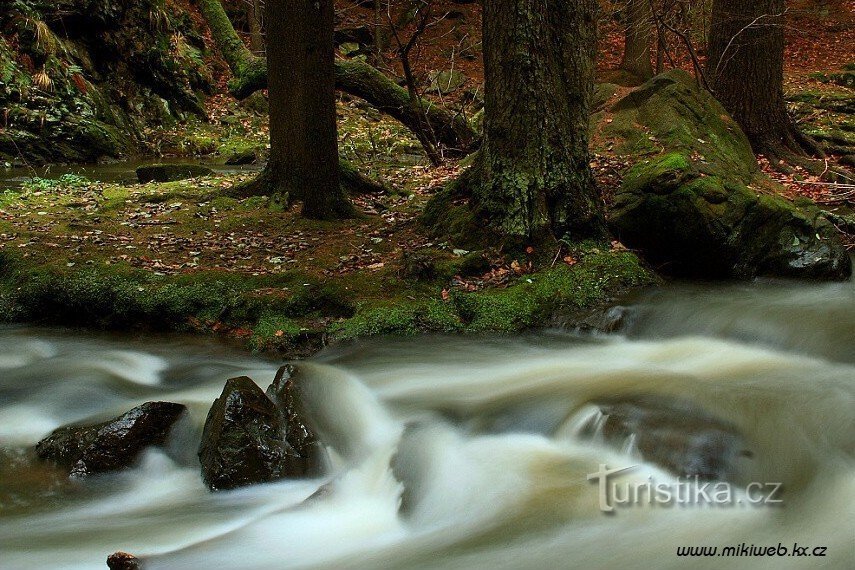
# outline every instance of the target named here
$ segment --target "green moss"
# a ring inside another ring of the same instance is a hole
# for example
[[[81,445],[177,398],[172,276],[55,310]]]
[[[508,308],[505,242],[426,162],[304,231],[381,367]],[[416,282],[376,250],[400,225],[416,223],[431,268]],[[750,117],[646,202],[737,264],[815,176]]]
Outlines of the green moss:
[[[611,122],[602,127],[605,137],[618,140],[617,152],[632,157],[634,162],[645,156],[652,154],[681,152],[686,156],[696,157],[698,162],[703,162],[709,173],[726,177],[737,177],[747,182],[758,169],[748,139],[720,104],[709,93],[699,88],[694,78],[682,70],[673,70],[656,77],[631,92],[612,106]]]
[[[293,348],[298,344],[302,329],[292,320],[281,315],[273,314],[267,314],[262,317],[254,328],[253,333],[249,340],[250,347],[255,351],[270,350],[286,351]]]
[[[516,283],[504,289],[468,293],[455,291],[448,301],[432,300],[417,302],[386,302],[361,308],[353,318],[336,325],[333,337],[340,339],[350,339],[379,335],[413,335],[425,332],[461,332],[476,333],[493,332],[510,333],[545,325],[555,315],[590,307],[607,301],[613,295],[628,288],[652,284],[656,280],[633,253],[601,251],[590,246],[584,251],[577,253],[582,259],[577,265],[570,267],[565,265],[518,279]]]
[[[435,299],[419,302],[407,302],[392,304],[369,305],[359,309],[353,318],[335,326],[332,331],[335,338],[343,340],[382,335],[400,335],[409,336],[424,332],[447,333],[461,331],[462,325],[450,304]]]
[[[471,294],[461,293],[454,296],[454,303],[469,332],[516,332],[547,323],[554,315],[589,307],[607,301],[610,296],[623,289],[652,283],[654,278],[640,263],[636,256],[628,252],[616,253],[608,252],[602,253],[595,250],[584,255],[583,259],[577,266],[569,267],[564,265],[521,279],[514,285],[506,289]]]

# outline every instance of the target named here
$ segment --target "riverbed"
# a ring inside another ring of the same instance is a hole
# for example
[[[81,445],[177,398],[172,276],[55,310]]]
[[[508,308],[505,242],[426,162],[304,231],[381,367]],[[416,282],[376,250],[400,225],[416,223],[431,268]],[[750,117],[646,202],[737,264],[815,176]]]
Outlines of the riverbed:
[[[200,479],[196,450],[207,410],[228,377],[248,375],[265,389],[281,362],[250,355],[206,338],[95,335],[55,329],[9,328],[0,330],[0,447],[4,448],[0,479],[0,569],[100,568],[109,554],[120,549],[142,557],[151,569],[394,568],[853,568],[855,560],[855,285],[760,282],[752,284],[671,286],[646,293],[621,308],[623,327],[610,336],[557,329],[513,337],[440,337],[376,340],[329,349],[301,365],[308,407],[331,457],[325,477],[261,485],[229,492],[210,493]],[[604,513],[598,485],[588,477],[603,467],[628,470],[620,479],[628,484],[683,484],[674,474],[641,457],[630,441],[619,447],[586,432],[596,400],[640,397],[681,401],[736,428],[751,451],[737,464],[732,502],[663,504],[651,499],[623,503]],[[187,404],[190,416],[177,426],[165,448],[149,450],[132,471],[70,483],[31,462],[24,450],[59,425],[91,418],[107,418],[151,399]],[[744,545],[792,547],[796,543],[812,556],[719,556],[724,547]],[[750,482],[781,485],[774,502],[755,504],[744,501]],[[718,547],[717,557],[678,557],[679,547]]]

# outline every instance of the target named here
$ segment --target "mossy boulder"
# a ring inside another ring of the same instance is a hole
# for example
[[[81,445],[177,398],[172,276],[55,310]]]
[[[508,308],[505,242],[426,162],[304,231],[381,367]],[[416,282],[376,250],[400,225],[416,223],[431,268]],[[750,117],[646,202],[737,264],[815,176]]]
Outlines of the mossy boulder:
[[[130,467],[142,451],[149,446],[163,445],[172,427],[186,410],[184,405],[166,402],[150,402],[139,406],[116,418],[99,424],[60,427],[37,444],[35,450],[38,457],[68,470],[71,476],[80,477],[119,470]]]
[[[833,227],[814,209],[800,209],[773,193],[771,181],[762,177],[747,138],[718,102],[699,87],[687,73],[675,70],[648,81],[613,105],[614,119],[606,130],[623,141],[618,150],[634,161],[615,197],[609,216],[610,228],[625,245],[641,250],[649,261],[671,274],[709,278],[751,278],[759,275],[843,280],[851,274],[851,262]]]
[[[649,261],[672,274],[711,278],[751,278],[759,275],[827,279],[846,279],[851,273],[850,258],[838,239],[834,228],[819,213],[800,210],[783,198],[753,190],[738,179],[705,174],[689,156],[680,152],[674,152],[635,166],[626,174],[611,211],[610,224],[617,237],[628,246],[641,249]]]
[[[156,165],[144,166],[137,168],[136,173],[138,179],[141,183],[156,182],[163,183],[207,176],[213,174],[213,170],[205,166],[190,164],[158,164]]]
[[[613,121],[604,127],[604,133],[621,141],[616,149],[619,153],[634,157],[679,151],[689,154],[712,174],[717,173],[749,181],[759,170],[748,139],[724,108],[706,91],[700,88],[692,76],[681,70],[673,70],[653,78],[617,101],[611,108]]]

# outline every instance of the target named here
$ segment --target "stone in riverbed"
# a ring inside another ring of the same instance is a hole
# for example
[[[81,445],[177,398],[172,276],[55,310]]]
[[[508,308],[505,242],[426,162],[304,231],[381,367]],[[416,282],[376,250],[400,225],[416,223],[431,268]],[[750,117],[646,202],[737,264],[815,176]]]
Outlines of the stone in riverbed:
[[[37,444],[35,450],[38,457],[56,464],[68,470],[71,476],[80,477],[123,469],[131,466],[142,451],[149,446],[162,445],[166,440],[172,427],[187,409],[184,405],[167,402],[148,402],[131,410],[116,418],[96,425],[68,426],[59,428]]]
[[[288,473],[292,476],[311,476],[319,474],[322,470],[325,457],[325,451],[314,431],[306,422],[306,412],[302,404],[298,388],[299,371],[297,367],[291,365],[287,365],[280,368],[275,377],[274,381],[267,390],[267,395],[274,403],[281,416],[285,429],[286,441],[290,450],[286,460]]]
[[[229,166],[238,166],[251,165],[257,163],[259,160],[259,153],[257,149],[247,149],[245,150],[238,151],[228,157],[225,164]]]
[[[318,472],[324,452],[314,434],[304,421],[293,377],[294,367],[282,367],[266,395],[248,376],[228,380],[221,395],[214,403],[208,414],[199,451],[203,479],[210,490],[225,490],[287,478],[308,476]]]
[[[213,170],[207,167],[201,165],[187,164],[156,164],[158,165],[142,166],[136,169],[137,177],[140,183],[157,182],[161,183],[177,181],[194,178],[213,175]]]
[[[110,570],[139,570],[142,566],[139,559],[128,553],[119,551],[111,555],[107,558],[107,565]]]
[[[632,437],[636,449],[645,460],[659,465],[681,477],[697,477],[703,480],[733,481],[738,474],[740,458],[753,457],[743,437],[735,426],[711,415],[688,402],[667,398],[641,397],[596,403],[602,415],[598,421],[593,421],[583,429],[583,434],[592,435],[599,428],[605,440],[614,445],[623,447],[628,439]]]

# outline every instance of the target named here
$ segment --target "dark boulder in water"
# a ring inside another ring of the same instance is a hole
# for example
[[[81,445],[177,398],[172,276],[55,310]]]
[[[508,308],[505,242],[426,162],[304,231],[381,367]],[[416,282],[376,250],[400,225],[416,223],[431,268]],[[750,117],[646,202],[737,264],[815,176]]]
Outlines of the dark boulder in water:
[[[214,171],[205,166],[189,164],[159,164],[157,165],[143,166],[136,169],[137,177],[140,183],[157,182],[170,182],[212,175]]]
[[[734,425],[715,417],[687,402],[665,398],[641,397],[636,399],[598,403],[602,417],[587,426],[583,433],[591,434],[600,429],[605,441],[622,447],[631,437],[637,450],[643,459],[659,465],[681,477],[697,477],[703,480],[733,481],[737,476],[739,459],[752,456],[743,437]]]
[[[107,558],[107,565],[110,570],[139,570],[142,566],[139,559],[128,553],[119,551],[111,555]]]
[[[299,370],[290,364],[279,369],[273,382],[267,391],[267,395],[274,403],[281,416],[285,429],[285,438],[289,449],[287,461],[289,468],[289,473],[293,476],[312,476],[321,472],[325,457],[325,451],[314,431],[307,423],[307,416],[300,397],[298,384]]]
[[[211,490],[224,490],[286,478],[307,476],[318,472],[323,451],[314,434],[303,419],[292,375],[294,368],[283,367],[268,391],[269,397],[247,376],[228,380],[221,395],[214,403],[208,414],[199,451],[203,479]]]
[[[68,470],[71,476],[82,477],[89,475],[114,471],[130,467],[145,448],[164,444],[172,427],[185,411],[186,407],[180,404],[165,402],[149,402],[137,407],[114,419],[95,425],[68,426],[59,428],[37,444],[35,450],[38,457],[52,462]]]

